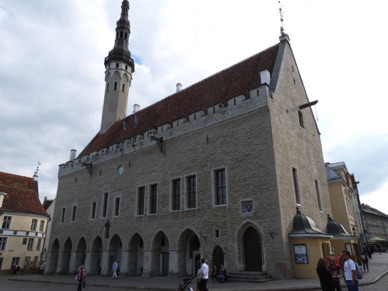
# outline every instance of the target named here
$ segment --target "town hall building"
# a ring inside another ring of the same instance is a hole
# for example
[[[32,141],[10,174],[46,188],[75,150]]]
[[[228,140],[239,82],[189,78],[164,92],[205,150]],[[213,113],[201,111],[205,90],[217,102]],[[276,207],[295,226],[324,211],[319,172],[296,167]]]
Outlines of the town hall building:
[[[45,273],[71,274],[83,263],[90,274],[110,275],[112,262],[119,258],[121,273],[130,276],[185,276],[196,274],[195,264],[201,258],[206,258],[210,267],[223,264],[230,274],[249,272],[265,273],[274,279],[313,276],[313,272],[306,273],[303,268],[315,269],[318,258],[323,257],[332,236],[324,232],[331,209],[319,130],[311,108],[316,103],[309,100],[287,35],[283,32],[278,43],[184,89],[179,84],[175,93],[145,108],[128,115],[127,106],[135,63],[127,46],[131,28],[128,17],[129,1],[122,0],[121,18],[117,22],[115,43],[105,60],[105,93],[100,130],[78,155],[72,150],[69,160],[59,166],[59,180]]]

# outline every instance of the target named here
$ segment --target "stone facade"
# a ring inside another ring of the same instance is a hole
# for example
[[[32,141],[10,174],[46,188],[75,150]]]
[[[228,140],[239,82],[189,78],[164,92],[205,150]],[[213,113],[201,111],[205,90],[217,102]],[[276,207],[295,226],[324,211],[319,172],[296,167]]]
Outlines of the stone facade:
[[[129,275],[156,276],[182,276],[194,274],[196,261],[203,257],[207,259],[210,266],[224,264],[229,272],[244,271],[263,271],[275,278],[289,278],[294,275],[288,235],[291,229],[297,203],[322,229],[326,224],[326,216],[330,208],[322,151],[318,129],[310,106],[300,110],[300,106],[309,102],[287,37],[283,36],[279,44],[259,54],[171,96],[162,104],[151,105],[151,111],[168,102],[172,116],[162,116],[156,120],[150,115],[138,113],[140,125],[130,137],[128,131],[121,129],[122,120],[117,122],[103,135],[97,136],[78,157],[59,166],[59,182],[46,271],[50,273],[71,273],[81,264],[85,264],[89,274],[110,275],[112,262],[119,257],[122,273]],[[182,111],[184,94],[191,96],[192,103],[211,104],[200,110]],[[248,77],[254,80],[250,86],[240,87],[241,94],[228,95],[228,89],[240,82],[245,84]],[[218,92],[217,96],[197,96],[200,91]],[[173,121],[163,123],[162,117]],[[229,76],[233,78],[230,85],[227,81]],[[134,120],[132,114],[127,120]]]

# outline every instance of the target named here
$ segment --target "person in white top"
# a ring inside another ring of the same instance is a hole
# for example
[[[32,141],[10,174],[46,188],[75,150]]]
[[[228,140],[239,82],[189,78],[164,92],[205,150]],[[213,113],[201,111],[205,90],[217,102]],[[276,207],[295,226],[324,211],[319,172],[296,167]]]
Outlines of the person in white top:
[[[356,266],[353,260],[350,259],[350,255],[349,251],[344,250],[342,253],[342,256],[344,260],[344,275],[347,287],[349,291],[357,291],[359,290],[359,286],[356,273]]]
[[[209,291],[206,286],[207,284],[208,278],[209,268],[205,261],[205,259],[201,259],[201,266],[199,270],[198,271],[199,274],[198,275],[199,281],[197,285],[197,287],[199,290],[200,291]]]

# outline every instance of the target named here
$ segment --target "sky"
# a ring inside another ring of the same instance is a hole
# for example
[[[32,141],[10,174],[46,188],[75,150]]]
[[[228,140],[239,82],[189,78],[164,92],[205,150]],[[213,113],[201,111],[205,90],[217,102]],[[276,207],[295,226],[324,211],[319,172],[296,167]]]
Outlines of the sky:
[[[290,38],[292,47],[309,99],[319,101],[314,110],[320,131],[325,162],[345,162],[349,172],[355,175],[358,184],[361,201],[388,214],[388,140],[387,95],[388,42],[385,36],[387,3],[383,0],[362,1],[358,0],[281,0],[240,0],[130,0],[129,18],[131,23],[130,49],[136,63],[127,109],[128,114],[132,113],[134,103],[144,108],[174,93],[178,82],[187,87],[279,42],[281,23],[278,7],[282,7],[283,27]],[[121,12],[121,0],[33,0],[0,0],[0,171],[32,177],[38,166],[40,200],[56,198],[58,165],[68,162],[71,148],[81,151],[100,129],[104,94],[104,59],[114,46],[116,24]]]

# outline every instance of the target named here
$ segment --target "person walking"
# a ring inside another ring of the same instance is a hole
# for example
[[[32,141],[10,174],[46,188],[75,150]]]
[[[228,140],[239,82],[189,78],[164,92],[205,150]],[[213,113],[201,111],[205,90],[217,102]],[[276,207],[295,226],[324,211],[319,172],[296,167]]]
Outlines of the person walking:
[[[118,278],[118,273],[120,269],[119,264],[119,259],[117,259],[113,262],[112,267],[112,269],[113,273],[112,278]]]
[[[348,291],[358,291],[359,289],[359,284],[357,279],[356,270],[356,266],[354,262],[350,257],[350,252],[346,250],[342,251],[342,255],[344,259],[344,266],[343,264],[344,271],[344,275]]]
[[[364,272],[369,272],[369,265],[368,254],[365,248],[361,256],[362,263]]]
[[[76,277],[76,279],[78,282],[78,284],[77,291],[82,291],[82,288],[85,288],[86,278],[86,270],[84,266],[85,265],[81,265],[78,269]]]
[[[329,271],[326,264],[326,260],[322,258],[321,257],[318,261],[316,271],[317,273],[319,278],[322,291],[335,291],[334,285],[333,283],[332,276]]]
[[[206,286],[207,285],[209,269],[208,265],[206,263],[205,259],[201,259],[201,267],[198,271],[198,273],[197,277],[199,281],[198,280],[197,289],[200,291],[209,291]]]

